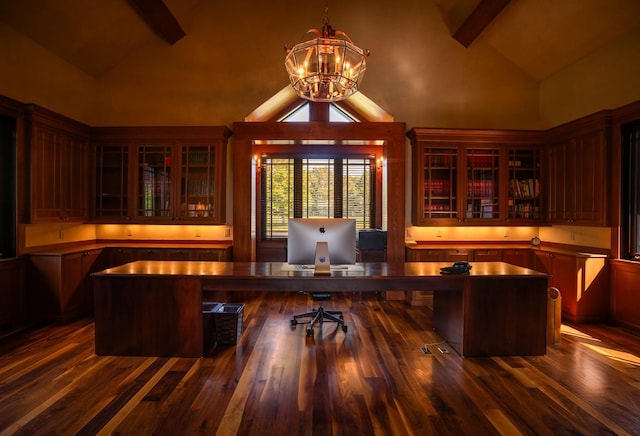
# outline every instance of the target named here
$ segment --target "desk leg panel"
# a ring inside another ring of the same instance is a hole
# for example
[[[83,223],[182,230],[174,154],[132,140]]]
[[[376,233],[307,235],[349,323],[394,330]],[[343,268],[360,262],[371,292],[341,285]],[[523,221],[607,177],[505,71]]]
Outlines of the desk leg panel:
[[[95,278],[94,286],[95,349],[98,355],[201,357],[203,353],[202,320],[202,294],[200,280],[188,278]]]
[[[464,312],[463,307],[463,290],[458,291],[434,291],[433,296],[433,321],[435,330],[454,350],[463,355]]]
[[[465,319],[463,353],[466,357],[475,356],[528,355],[544,355],[546,351],[546,309],[547,305],[546,278],[536,279],[530,277],[526,280],[515,278],[476,278],[468,281],[465,298]]]

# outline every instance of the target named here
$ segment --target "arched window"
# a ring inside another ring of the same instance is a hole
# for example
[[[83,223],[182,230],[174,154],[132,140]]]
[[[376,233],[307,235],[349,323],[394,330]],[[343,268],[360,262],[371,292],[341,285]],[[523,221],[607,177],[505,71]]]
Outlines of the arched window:
[[[317,148],[293,150],[285,153],[280,150],[263,153],[261,157],[260,206],[261,240],[271,240],[287,237],[287,223],[290,218],[354,218],[358,229],[376,228],[376,187],[376,160],[375,155],[354,153],[342,154],[333,154],[328,146],[319,153]],[[283,118],[280,122],[308,122],[310,115],[310,103],[304,103]],[[338,107],[329,104],[329,122],[354,122],[355,120]]]

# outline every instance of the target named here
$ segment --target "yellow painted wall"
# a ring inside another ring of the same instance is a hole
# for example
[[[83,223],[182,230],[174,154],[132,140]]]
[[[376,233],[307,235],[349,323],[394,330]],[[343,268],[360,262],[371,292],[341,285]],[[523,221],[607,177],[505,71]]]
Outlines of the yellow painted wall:
[[[562,124],[604,109],[613,109],[640,100],[640,28],[637,28],[590,55],[569,66],[540,84],[540,101],[541,127],[545,129]]]
[[[34,103],[81,122],[86,122],[95,118],[97,82],[86,74],[12,29],[0,21],[0,94],[24,103]]]
[[[427,227],[409,226],[406,233],[406,242],[427,241],[432,242],[479,241],[502,242],[528,242],[533,236],[539,236],[542,242],[610,249],[611,243],[611,230],[607,227],[591,227],[577,226],[509,227],[505,226],[485,227],[480,226],[476,227],[469,226],[463,227]]]
[[[527,226],[519,227],[497,226],[477,226],[427,227],[411,226],[407,228],[406,237],[407,242],[425,241],[440,242],[465,241],[515,242],[528,241],[533,237],[537,235],[539,231],[538,227],[531,227]]]
[[[563,244],[609,249],[611,248],[611,229],[607,227],[564,226],[557,225],[548,227],[540,227],[540,237],[543,242],[551,242]]]
[[[222,225],[128,225],[67,223],[65,224],[41,224],[25,225],[25,247],[30,248],[41,246],[99,240],[119,240],[142,241],[146,240],[161,241],[188,241],[199,242],[232,240],[232,232],[230,227]]]
[[[199,242],[208,241],[217,241],[232,240],[231,228],[223,225],[127,225],[101,224],[96,226],[96,238],[104,240],[146,240],[189,241]]]
[[[63,224],[30,224],[24,226],[25,234],[25,247],[31,247],[88,241],[92,241],[96,239],[96,230],[95,225],[78,223],[67,223]]]

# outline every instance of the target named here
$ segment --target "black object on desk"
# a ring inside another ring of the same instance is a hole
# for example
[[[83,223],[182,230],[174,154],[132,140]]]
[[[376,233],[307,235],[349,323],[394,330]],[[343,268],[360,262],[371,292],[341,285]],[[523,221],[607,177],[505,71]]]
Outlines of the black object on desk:
[[[451,266],[445,267],[440,268],[441,274],[468,274],[472,268],[472,267],[469,263],[465,261],[456,262]]]

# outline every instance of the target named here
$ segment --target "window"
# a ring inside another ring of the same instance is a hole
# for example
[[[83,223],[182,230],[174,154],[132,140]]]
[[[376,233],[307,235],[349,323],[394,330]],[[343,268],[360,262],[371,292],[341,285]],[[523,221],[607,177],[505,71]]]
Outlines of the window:
[[[635,260],[640,260],[640,120],[626,124],[622,126],[622,209],[621,217],[622,225],[622,237],[621,244],[622,254],[624,258]]]
[[[289,218],[352,218],[356,220],[356,228],[361,229],[374,227],[375,201],[375,160],[368,157],[322,158],[295,156],[263,156],[261,163],[261,232],[263,240],[286,238]]]

